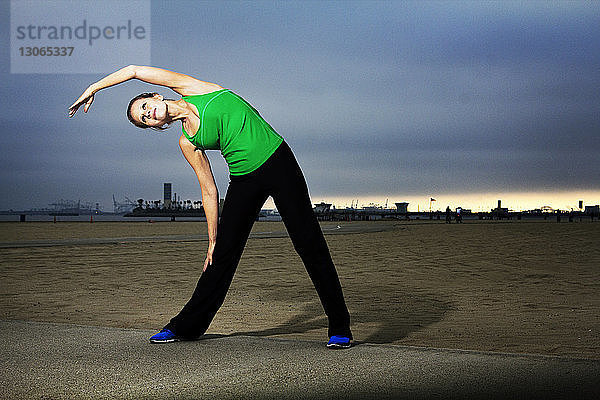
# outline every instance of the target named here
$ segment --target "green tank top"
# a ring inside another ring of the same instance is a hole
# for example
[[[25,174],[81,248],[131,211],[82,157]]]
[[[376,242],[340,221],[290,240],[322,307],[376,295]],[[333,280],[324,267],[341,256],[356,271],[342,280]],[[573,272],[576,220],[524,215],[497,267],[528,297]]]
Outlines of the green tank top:
[[[184,100],[197,108],[200,121],[199,130],[190,136],[182,127],[183,134],[198,148],[202,150],[220,150],[228,165],[230,175],[244,175],[257,169],[271,156],[283,141],[282,137],[267,123],[251,105],[238,95],[227,89],[224,89],[201,95],[182,96]]]

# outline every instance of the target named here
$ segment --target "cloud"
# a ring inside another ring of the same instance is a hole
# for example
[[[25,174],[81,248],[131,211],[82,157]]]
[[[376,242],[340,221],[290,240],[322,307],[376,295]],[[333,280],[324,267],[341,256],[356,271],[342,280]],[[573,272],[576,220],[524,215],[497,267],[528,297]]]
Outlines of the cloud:
[[[188,2],[176,7],[156,1],[152,6],[152,64],[223,85],[246,97],[292,146],[308,178],[311,192],[323,197],[395,192],[415,194],[466,191],[599,189],[600,160],[595,154],[600,123],[600,76],[597,72],[600,17],[593,3],[449,2],[318,2]],[[6,57],[0,79],[0,143],[2,150],[0,184],[4,193],[0,209],[36,199],[43,203],[70,196],[100,199],[106,205],[113,193],[136,197],[160,198],[162,183],[170,180],[181,196],[197,199],[199,192],[193,173],[182,157],[177,144],[179,125],[163,135],[134,128],[124,116],[128,99],[143,91],[156,90],[169,97],[177,97],[171,90],[133,81],[99,92],[89,114],[66,119],[66,109],[98,75],[10,75]],[[218,187],[224,196],[228,179],[226,166],[216,151],[210,154]],[[0,13],[3,26],[8,26],[8,13]]]

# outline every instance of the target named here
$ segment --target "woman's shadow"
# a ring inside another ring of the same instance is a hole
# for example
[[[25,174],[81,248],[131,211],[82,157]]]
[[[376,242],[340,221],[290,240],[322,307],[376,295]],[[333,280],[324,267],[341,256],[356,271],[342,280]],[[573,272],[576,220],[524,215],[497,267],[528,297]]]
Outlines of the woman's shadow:
[[[358,343],[369,343],[388,344],[401,340],[410,334],[442,320],[444,316],[452,307],[448,301],[437,299],[434,295],[418,291],[399,291],[386,295],[373,294],[366,298],[358,298],[351,295],[345,296],[351,316],[351,324],[354,332]],[[311,330],[327,327],[327,320],[322,307],[317,299],[303,304],[301,312],[293,315],[286,321],[271,328],[233,333],[226,336],[267,336],[287,334],[298,334],[307,332]]]

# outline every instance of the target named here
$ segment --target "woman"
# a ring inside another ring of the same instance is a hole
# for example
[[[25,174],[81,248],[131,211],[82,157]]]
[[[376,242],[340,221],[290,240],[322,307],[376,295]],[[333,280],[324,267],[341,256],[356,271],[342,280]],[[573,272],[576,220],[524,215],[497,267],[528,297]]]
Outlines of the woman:
[[[285,142],[250,104],[229,89],[182,74],[154,67],[130,65],[115,72],[88,87],[68,110],[71,118],[82,104],[86,113],[99,90],[133,79],[168,87],[182,96],[180,100],[169,100],[156,93],[145,93],[137,96],[130,101],[127,111],[128,118],[135,125],[142,128],[164,129],[175,121],[181,121],[183,134],[179,137],[179,144],[184,156],[196,173],[201,188],[203,204],[207,221],[209,242],[202,275],[191,298],[181,311],[158,333],[150,338],[151,343],[164,343],[197,338],[205,332],[224,300],[253,224],[268,196],[272,196],[296,250],[302,259],[316,289],[329,321],[329,348],[348,348],[352,343],[349,314],[345,304],[341,286],[326,243],[313,211],[304,177],[291,150]],[[221,150],[229,168],[230,180],[220,219],[218,213],[218,192],[205,150]]]

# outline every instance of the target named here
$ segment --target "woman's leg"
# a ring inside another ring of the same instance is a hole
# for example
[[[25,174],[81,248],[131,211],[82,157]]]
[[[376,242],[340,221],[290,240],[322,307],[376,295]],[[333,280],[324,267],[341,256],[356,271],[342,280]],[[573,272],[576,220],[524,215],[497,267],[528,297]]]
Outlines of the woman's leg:
[[[295,248],[300,256],[315,287],[329,321],[329,336],[337,335],[352,338],[350,327],[350,317],[344,299],[341,285],[326,242],[319,224],[312,208],[305,179],[299,166],[292,152],[284,141],[282,150],[269,170],[270,190],[277,208],[283,220]]]
[[[202,274],[191,298],[178,315],[173,318],[165,328],[170,330],[180,337],[195,338],[204,334],[225,298],[254,222],[267,197],[251,177],[232,177],[227,192],[217,231],[217,238],[213,256],[213,263]]]

